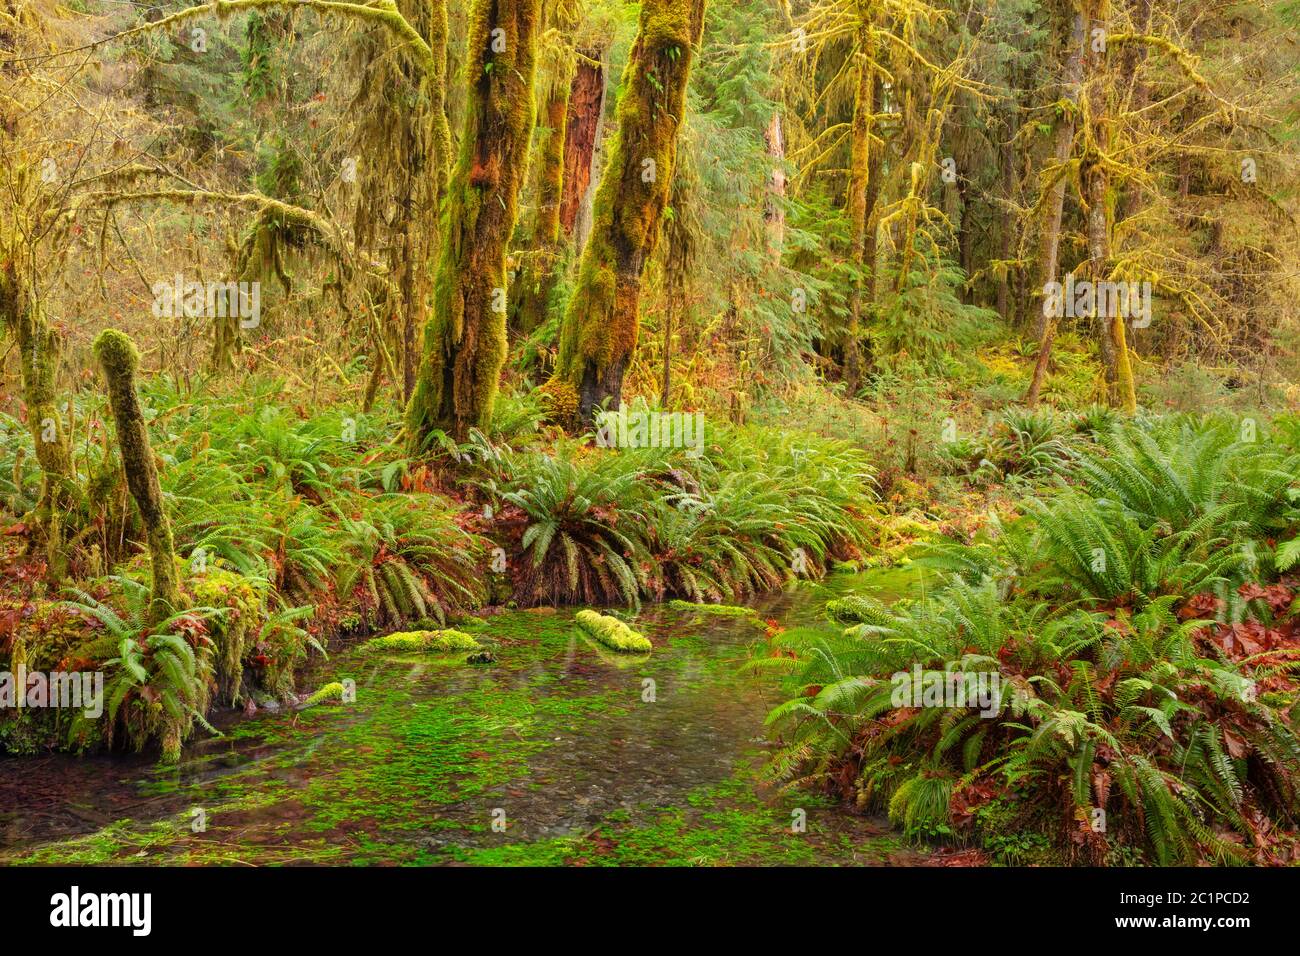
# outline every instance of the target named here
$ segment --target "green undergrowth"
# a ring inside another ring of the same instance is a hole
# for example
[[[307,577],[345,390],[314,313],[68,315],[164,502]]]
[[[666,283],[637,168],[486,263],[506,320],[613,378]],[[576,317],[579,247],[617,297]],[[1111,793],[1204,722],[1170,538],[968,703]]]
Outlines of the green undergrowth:
[[[789,653],[755,660],[756,668],[782,673],[790,698],[768,717],[785,739],[769,770],[780,779],[824,779],[863,807],[886,811],[909,836],[978,846],[1005,862],[1269,863],[1289,857],[1300,807],[1296,672],[1300,665],[1295,566],[1300,556],[1300,447],[1293,422],[1279,418],[1268,430],[1228,416],[1173,416],[1113,425],[1051,455],[1052,478],[1020,506],[1021,517],[994,522],[971,543],[938,540],[916,553],[914,564],[934,578],[927,593],[889,606],[868,594],[840,596],[826,604],[828,627],[788,630],[778,641]],[[976,702],[943,695],[954,677],[999,682],[1000,691]]]

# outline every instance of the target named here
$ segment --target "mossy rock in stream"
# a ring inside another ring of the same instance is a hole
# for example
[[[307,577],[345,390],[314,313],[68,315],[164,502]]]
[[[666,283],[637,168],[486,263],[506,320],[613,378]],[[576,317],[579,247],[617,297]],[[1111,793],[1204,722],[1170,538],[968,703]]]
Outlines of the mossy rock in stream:
[[[676,610],[689,611],[723,617],[744,617],[757,616],[757,612],[752,608],[719,604],[697,603],[674,599],[668,602],[669,607]]]
[[[343,683],[335,681],[326,684],[307,697],[298,705],[298,709],[305,709],[325,703],[342,702],[345,689]]]
[[[367,641],[360,650],[369,653],[448,653],[478,650],[481,646],[475,638],[461,631],[450,629],[400,632]]]
[[[590,610],[579,610],[575,616],[575,621],[586,633],[605,646],[619,653],[640,654],[650,653],[653,646],[647,638],[631,629],[627,624],[617,618]]]

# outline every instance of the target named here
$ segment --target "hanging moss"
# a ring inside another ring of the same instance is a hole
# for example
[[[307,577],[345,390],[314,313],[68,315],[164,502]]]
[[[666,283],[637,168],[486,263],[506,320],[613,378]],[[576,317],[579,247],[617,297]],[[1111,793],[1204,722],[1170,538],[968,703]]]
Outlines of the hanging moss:
[[[623,88],[617,111],[617,130],[594,202],[593,229],[583,254],[576,289],[567,309],[561,332],[557,375],[580,392],[580,415],[587,422],[604,399],[619,400],[624,374],[638,339],[640,283],[643,270],[654,251],[671,188],[680,123],[684,113],[693,46],[699,40],[703,22],[704,0],[648,0],[642,5],[639,32],[624,73]]]
[[[119,330],[105,329],[95,340],[93,349],[106,378],[118,442],[128,487],[136,503],[145,527],[153,575],[150,616],[155,621],[162,621],[180,606],[180,595],[171,528],[165,512],[154,456],[136,390],[135,376],[139,363],[139,354],[130,338]]]
[[[470,15],[465,82],[469,92],[459,157],[447,192],[432,312],[424,330],[422,359],[407,415],[407,435],[413,450],[421,450],[428,435],[437,428],[463,441],[472,427],[485,427],[490,418],[507,349],[505,252],[516,221],[518,193],[523,180],[534,117],[533,86],[539,14],[539,0],[476,0]]]

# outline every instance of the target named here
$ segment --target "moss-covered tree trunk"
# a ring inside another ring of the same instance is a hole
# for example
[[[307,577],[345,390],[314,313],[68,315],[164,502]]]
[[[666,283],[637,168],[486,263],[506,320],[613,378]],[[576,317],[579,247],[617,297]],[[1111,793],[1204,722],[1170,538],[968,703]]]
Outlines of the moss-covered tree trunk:
[[[549,300],[557,278],[557,268],[562,254],[560,208],[563,194],[565,149],[565,129],[570,91],[569,76],[555,78],[547,94],[542,121],[547,131],[535,162],[538,170],[537,187],[538,206],[533,228],[531,247],[518,279],[519,287],[516,303],[516,327],[524,334],[530,333],[544,321]]]
[[[67,518],[76,498],[76,487],[70,446],[56,402],[56,380],[61,350],[60,337],[49,325],[39,302],[17,261],[0,262],[0,327],[9,332],[19,352],[23,391],[28,426],[42,474],[40,498],[31,517],[44,544],[47,566],[47,581],[56,585],[63,581],[69,571],[66,544]]]
[[[586,422],[603,402],[619,402],[625,373],[635,349],[639,331],[639,307],[642,272],[657,242],[675,168],[678,131],[684,114],[693,47],[699,40],[703,29],[704,0],[644,0],[638,32],[624,75],[615,141],[595,198],[592,231],[582,257],[577,286],[563,321],[555,383],[576,391],[578,415]]]
[[[486,425],[490,417],[506,352],[506,305],[505,252],[516,221],[518,192],[525,173],[533,119],[533,76],[539,28],[539,0],[476,0],[470,14],[466,68],[467,106],[458,160],[447,191],[432,314],[425,326],[422,358],[414,392],[407,409],[407,434],[412,450],[421,449],[432,430],[439,429],[462,441],[471,427]]]
[[[139,362],[139,354],[130,338],[118,330],[106,329],[96,338],[93,348],[105,376],[127,485],[135,501],[145,528],[152,569],[152,590],[149,617],[154,624],[175,613],[180,606],[180,595],[172,533],[165,510],[153,452],[137,394],[135,378]]]

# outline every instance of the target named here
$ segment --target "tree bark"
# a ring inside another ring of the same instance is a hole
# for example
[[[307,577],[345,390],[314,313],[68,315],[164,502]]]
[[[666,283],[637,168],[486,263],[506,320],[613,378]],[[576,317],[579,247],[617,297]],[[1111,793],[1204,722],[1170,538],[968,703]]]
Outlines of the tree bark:
[[[869,23],[864,12],[858,31],[856,55],[859,61],[850,136],[850,162],[847,203],[850,227],[851,255],[860,267],[864,267],[869,219],[868,196],[871,162],[870,140],[874,127],[875,80],[874,65],[870,59],[872,40]],[[852,396],[859,390],[862,379],[862,364],[861,337],[866,301],[865,281],[859,281],[854,291],[844,343],[844,380],[847,393]]]
[[[786,195],[786,176],[784,167],[785,153],[785,142],[783,125],[780,112],[774,111],[764,135],[767,154],[772,166],[769,177],[768,190],[764,211],[764,219],[767,226],[768,251],[771,258],[779,264],[784,244],[785,220],[784,199]]]

